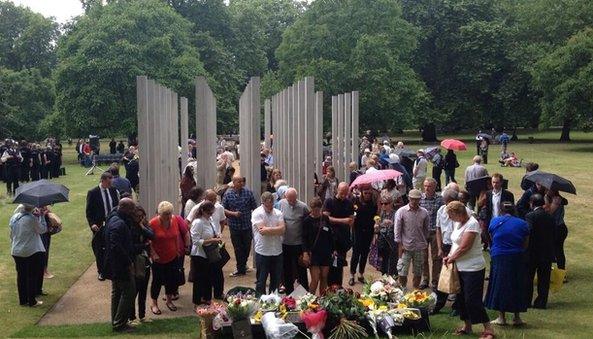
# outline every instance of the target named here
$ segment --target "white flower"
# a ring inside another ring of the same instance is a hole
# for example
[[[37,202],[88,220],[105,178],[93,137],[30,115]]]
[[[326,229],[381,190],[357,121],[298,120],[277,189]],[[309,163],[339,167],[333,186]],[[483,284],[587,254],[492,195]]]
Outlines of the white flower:
[[[384,284],[380,281],[375,281],[370,287],[371,293],[376,294],[378,294],[383,291],[384,287]]]

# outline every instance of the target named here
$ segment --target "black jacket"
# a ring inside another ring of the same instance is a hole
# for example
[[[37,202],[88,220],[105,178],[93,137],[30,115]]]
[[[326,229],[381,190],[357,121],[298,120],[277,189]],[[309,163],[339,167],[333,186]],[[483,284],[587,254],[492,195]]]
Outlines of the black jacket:
[[[555,230],[556,226],[554,218],[542,208],[538,208],[531,212],[527,213],[526,220],[530,228],[530,234],[528,252],[528,257],[530,262],[552,262],[555,257],[554,253],[555,235]]]
[[[493,190],[489,190],[487,193],[486,200],[485,211],[485,220],[487,223],[488,226],[493,216],[492,203]],[[499,208],[502,208],[502,203],[505,202],[510,202],[514,204],[514,197],[513,193],[505,189],[503,189],[501,195],[501,199],[500,201]],[[499,215],[501,215],[500,211],[499,210]]]
[[[105,248],[105,252],[103,268],[103,274],[106,279],[115,280],[127,280],[130,276],[130,269],[133,262],[134,254],[134,250],[130,228],[132,222],[126,222],[126,218],[120,215],[115,208],[109,215],[104,228]]]
[[[106,221],[105,214],[105,209],[104,205],[101,191],[98,186],[97,186],[92,189],[88,191],[87,195],[86,204],[86,216],[89,226],[89,227],[94,224],[100,226]],[[117,191],[113,186],[109,190],[113,203],[113,207],[116,207],[119,202],[119,195]]]

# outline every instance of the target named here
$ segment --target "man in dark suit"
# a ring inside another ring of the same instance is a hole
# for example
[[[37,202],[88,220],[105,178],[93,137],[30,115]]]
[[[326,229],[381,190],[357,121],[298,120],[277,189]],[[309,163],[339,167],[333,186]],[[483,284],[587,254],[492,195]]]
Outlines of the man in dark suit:
[[[135,285],[135,278],[133,274],[133,256],[134,250],[131,233],[131,228],[133,225],[133,219],[136,209],[135,203],[130,198],[122,198],[118,205],[118,209],[113,209],[109,214],[104,227],[105,245],[105,250],[104,265],[103,269],[105,278],[112,280],[111,307],[111,318],[113,331],[117,332],[128,331],[132,329],[128,324],[129,315],[133,313],[136,288]]]
[[[503,188],[503,176],[499,173],[494,173],[491,177],[492,190],[487,191],[486,197],[485,214],[486,227],[490,226],[490,221],[494,218],[502,215],[501,211],[502,211],[503,202],[509,202],[514,205],[514,197],[513,193]],[[485,245],[485,248],[489,247],[491,242],[490,236],[488,232],[482,232],[482,240]]]
[[[528,274],[526,284],[526,292],[527,302],[530,307],[545,309],[547,302],[550,283],[551,266],[554,259],[555,238],[554,234],[556,225],[553,217],[545,211],[543,207],[545,203],[544,197],[541,194],[537,193],[530,197],[530,203],[533,210],[526,215],[526,221],[530,228],[529,246],[527,251],[528,259]],[[536,271],[538,279],[537,288],[538,294],[533,302],[533,282]]]
[[[112,187],[112,173],[106,172],[101,175],[100,184],[88,191],[86,203],[86,217],[90,228],[93,233],[92,246],[96,260],[98,272],[98,279],[102,281],[104,280],[102,269],[103,269],[104,243],[102,228],[109,213],[119,202],[119,194],[116,189]]]

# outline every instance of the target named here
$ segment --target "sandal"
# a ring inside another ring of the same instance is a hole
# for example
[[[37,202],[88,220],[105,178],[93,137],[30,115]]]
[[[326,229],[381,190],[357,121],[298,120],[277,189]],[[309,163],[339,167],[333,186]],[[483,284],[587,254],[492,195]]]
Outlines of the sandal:
[[[150,308],[151,312],[155,315],[160,315],[162,314],[161,310],[157,307],[155,306],[151,306]],[[155,310],[156,308],[156,312]]]
[[[486,330],[482,332],[479,338],[482,339],[493,339],[495,338],[495,334],[491,331]]]
[[[457,336],[469,335],[473,333],[471,331],[467,331],[462,327],[458,328],[457,328],[453,334]]]
[[[174,312],[177,311],[177,307],[172,303],[166,303],[167,308],[172,311]]]

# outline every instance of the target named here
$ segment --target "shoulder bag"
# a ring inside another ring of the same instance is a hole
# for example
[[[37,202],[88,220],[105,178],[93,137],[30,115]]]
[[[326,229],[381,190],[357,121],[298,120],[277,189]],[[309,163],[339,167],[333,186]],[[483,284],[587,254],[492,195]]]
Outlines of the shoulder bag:
[[[220,245],[216,243],[213,244],[203,245],[203,248],[209,263],[214,264],[218,263],[222,261],[222,259],[220,251]],[[216,233],[212,223],[209,223],[212,229],[214,236],[216,236]]]

